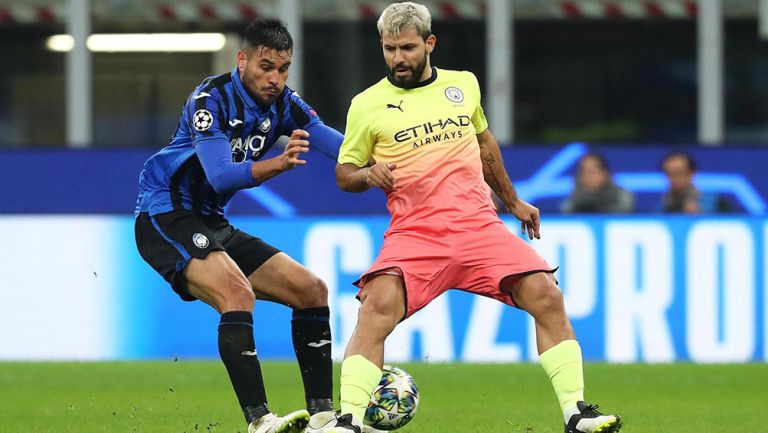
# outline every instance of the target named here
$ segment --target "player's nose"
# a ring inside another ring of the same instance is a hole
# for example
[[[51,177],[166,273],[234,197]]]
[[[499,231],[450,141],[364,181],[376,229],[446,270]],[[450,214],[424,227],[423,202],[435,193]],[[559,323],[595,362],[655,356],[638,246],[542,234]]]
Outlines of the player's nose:
[[[402,50],[401,51],[398,47],[395,51],[394,62],[397,65],[404,62],[404,58]]]
[[[278,85],[280,83],[282,76],[277,70],[272,70],[267,76],[267,80],[270,84],[274,85]]]

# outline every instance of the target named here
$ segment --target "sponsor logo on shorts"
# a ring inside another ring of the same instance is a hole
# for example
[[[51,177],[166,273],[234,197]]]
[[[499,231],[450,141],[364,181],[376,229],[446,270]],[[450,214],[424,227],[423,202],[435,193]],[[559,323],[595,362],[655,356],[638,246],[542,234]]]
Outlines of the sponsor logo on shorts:
[[[203,249],[207,248],[209,245],[209,239],[203,234],[199,233],[195,233],[192,238],[193,242],[198,248]]]

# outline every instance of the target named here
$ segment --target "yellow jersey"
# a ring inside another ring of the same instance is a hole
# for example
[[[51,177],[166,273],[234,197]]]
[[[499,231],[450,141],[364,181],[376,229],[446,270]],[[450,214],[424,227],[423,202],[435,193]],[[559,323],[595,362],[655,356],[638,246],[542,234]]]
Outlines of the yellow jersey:
[[[433,68],[432,76],[414,88],[399,88],[385,78],[354,97],[348,112],[346,129],[338,158],[340,164],[351,163],[359,167],[366,166],[371,158],[378,162],[396,163],[397,167],[393,171],[396,181],[394,190],[387,193],[387,206],[392,216],[390,229],[436,229],[442,226],[478,222],[477,218],[497,217],[490,198],[490,190],[483,178],[479,146],[476,135],[486,130],[488,126],[481,104],[481,95],[477,79],[471,72],[446,70]]]

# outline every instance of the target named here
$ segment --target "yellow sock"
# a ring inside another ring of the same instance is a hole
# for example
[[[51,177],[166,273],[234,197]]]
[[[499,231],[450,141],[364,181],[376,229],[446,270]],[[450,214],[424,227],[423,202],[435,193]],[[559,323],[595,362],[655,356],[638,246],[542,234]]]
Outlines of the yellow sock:
[[[377,366],[361,355],[353,355],[344,360],[341,367],[341,381],[340,392],[341,414],[351,413],[356,419],[363,420],[365,412],[371,397],[382,376],[382,370]]]
[[[569,409],[575,407],[577,401],[583,401],[584,387],[582,360],[581,350],[579,344],[576,340],[565,340],[550,348],[540,355],[540,363],[547,374],[551,382],[558,399],[561,408],[564,412]]]

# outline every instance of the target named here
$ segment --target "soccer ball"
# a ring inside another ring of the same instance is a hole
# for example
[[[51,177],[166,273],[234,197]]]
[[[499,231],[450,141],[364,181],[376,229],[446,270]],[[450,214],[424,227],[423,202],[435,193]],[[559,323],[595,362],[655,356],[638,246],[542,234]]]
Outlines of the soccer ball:
[[[382,377],[372,396],[365,414],[364,424],[378,430],[394,430],[402,427],[411,421],[416,412],[419,402],[419,393],[413,378],[403,370],[394,366],[384,365]]]

